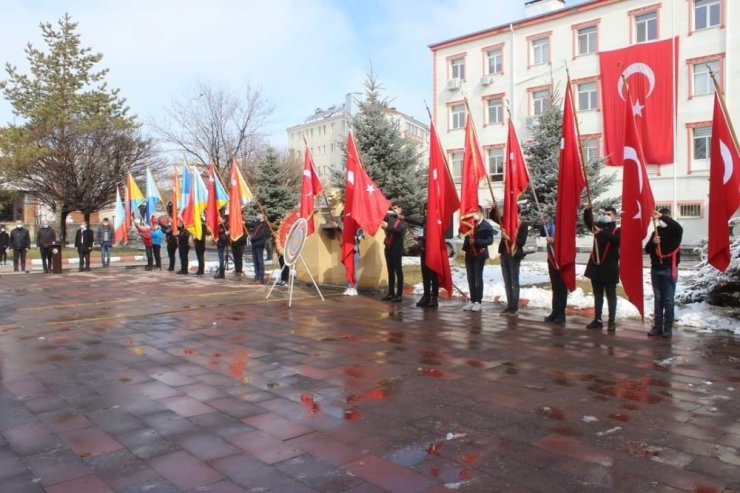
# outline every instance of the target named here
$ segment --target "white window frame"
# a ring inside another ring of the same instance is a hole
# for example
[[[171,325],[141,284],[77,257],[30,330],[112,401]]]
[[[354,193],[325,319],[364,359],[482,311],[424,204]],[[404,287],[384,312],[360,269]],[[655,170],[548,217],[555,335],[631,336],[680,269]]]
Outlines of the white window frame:
[[[487,74],[498,74],[503,72],[503,50],[500,48],[496,48],[487,51]],[[492,68],[492,61],[493,63],[493,71]]]
[[[598,85],[596,81],[590,81],[577,84],[578,111],[585,111],[594,110],[598,109]]]
[[[531,41],[532,49],[532,66],[539,65],[550,63],[549,62],[550,49],[549,42],[550,41],[549,37],[543,37],[541,38],[534,39]]]
[[[545,110],[549,97],[549,90],[545,89],[532,92],[532,107],[533,111],[532,115],[535,116],[540,115]]]
[[[597,52],[598,48],[598,29],[596,25],[590,25],[578,29],[577,34],[577,53],[579,56],[584,55],[593,54]],[[585,40],[585,50],[582,49],[582,39]]]
[[[501,147],[493,147],[488,149],[487,150],[487,165],[489,176],[492,181],[503,181],[504,165],[504,149]]]
[[[691,203],[678,203],[678,214],[679,218],[699,218],[703,217],[703,204],[700,202],[695,202]],[[683,212],[687,212],[687,209],[697,209],[697,214],[686,214]]]
[[[693,11],[694,27],[693,25],[695,31],[716,27],[721,24],[721,0],[694,0],[694,13]],[[704,21],[704,25],[700,26],[698,24],[700,18]],[[712,22],[712,17],[713,13],[716,17],[715,22]]]
[[[487,121],[489,125],[500,124],[504,122],[504,113],[503,98],[492,98],[487,100],[486,108],[487,112]]]
[[[711,67],[718,78],[720,75],[721,64],[720,60],[709,60],[701,62],[692,65],[692,96],[696,96],[710,94],[714,94],[715,90],[707,65]]]
[[[450,70],[451,78],[456,78],[461,80],[465,79],[465,57],[460,57],[450,60]]]
[[[583,164],[588,164],[599,159],[600,159],[599,149],[600,143],[598,138],[594,137],[595,138],[587,138],[582,140],[583,158],[586,162]]]
[[[692,171],[697,170],[708,170],[708,165],[711,153],[711,136],[712,126],[692,127],[692,147],[691,151],[692,155]],[[695,166],[698,161],[699,166]]]
[[[461,103],[450,106],[450,129],[463,129],[465,125],[466,112],[464,103]]]
[[[653,41],[658,39],[658,14],[657,10],[650,11],[635,15],[634,19],[635,25],[635,38],[637,43]],[[651,26],[654,31],[651,37]]]
[[[460,183],[462,178],[462,170],[463,158],[464,154],[462,150],[450,152],[450,165],[453,178],[453,182]]]

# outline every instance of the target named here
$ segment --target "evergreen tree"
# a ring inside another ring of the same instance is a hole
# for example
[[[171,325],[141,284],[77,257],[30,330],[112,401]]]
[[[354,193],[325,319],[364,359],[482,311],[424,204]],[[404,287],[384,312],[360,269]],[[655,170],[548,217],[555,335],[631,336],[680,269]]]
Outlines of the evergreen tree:
[[[285,174],[285,170],[277,153],[273,148],[269,148],[256,166],[255,178],[252,184],[252,190],[273,228],[277,228],[280,222],[287,213],[298,204],[300,187],[289,186]],[[254,201],[247,210],[247,214],[252,217],[259,211]]]
[[[29,43],[25,50],[30,69],[30,74],[21,73],[15,66],[5,65],[8,79],[0,82],[0,89],[22,123],[0,128],[0,173],[18,188],[27,191],[56,211],[59,230],[63,236],[66,214],[79,209],[87,216],[110,203],[115,195],[116,185],[122,182],[128,169],[136,175],[151,154],[151,142],[140,137],[135,117],[129,115],[126,103],[117,90],[108,89],[105,79],[108,70],[95,68],[103,56],[81,46],[81,39],[69,15],[65,15],[55,26],[49,23],[40,24],[46,50],[37,49]]]
[[[556,91],[552,91],[543,111],[538,118],[538,126],[534,129],[530,140],[522,146],[530,175],[530,179],[536,191],[543,215],[547,218],[555,217],[557,195],[559,154],[562,134],[562,99]],[[609,205],[618,206],[618,199],[596,200],[600,195],[606,192],[614,181],[614,176],[600,173],[605,163],[602,158],[587,163],[586,168],[594,208],[598,210]],[[539,213],[530,188],[522,195],[527,201],[520,207],[523,220],[530,224],[539,224]],[[582,220],[578,220],[578,232],[582,234],[587,232]],[[586,189],[584,189],[582,200],[583,207],[587,205]]]
[[[389,105],[387,100],[381,98],[382,87],[372,72],[370,72],[365,83],[365,100],[359,103],[359,110],[353,121],[352,125],[360,156],[369,175],[377,184],[387,198],[392,201],[397,200],[402,203],[406,215],[424,213],[423,205],[426,199],[426,172],[420,165],[420,156],[413,144],[403,139],[398,123],[388,116]]]

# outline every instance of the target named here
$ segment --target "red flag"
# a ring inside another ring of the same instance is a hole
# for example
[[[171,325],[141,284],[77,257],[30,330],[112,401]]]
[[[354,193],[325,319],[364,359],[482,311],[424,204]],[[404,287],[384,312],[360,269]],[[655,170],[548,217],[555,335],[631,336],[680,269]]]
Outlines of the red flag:
[[[715,93],[714,111],[711,141],[710,164],[709,210],[708,241],[708,263],[724,273],[730,262],[730,250],[728,222],[740,205],[740,153],[732,134],[729,122],[729,116],[725,114],[717,93]]]
[[[430,126],[430,146],[428,188],[427,213],[425,228],[425,260],[427,267],[437,273],[440,286],[446,289],[450,297],[452,293],[452,279],[446,245],[444,239],[445,231],[449,228],[452,216],[456,210],[461,206],[454,183],[450,175],[433,122]]]
[[[218,230],[219,220],[219,215],[217,203],[215,167],[212,163],[209,168],[207,192],[207,201],[205,211],[206,226],[207,226],[214,238],[214,240],[218,239],[219,234]]]
[[[513,125],[510,118],[508,126],[507,151],[505,166],[504,207],[502,226],[503,231],[511,238],[507,243],[509,253],[514,254],[517,248],[515,239],[520,224],[520,220],[518,208],[518,201],[519,197],[529,184],[529,179],[522,151]]]
[[[320,193],[323,188],[319,177],[312,160],[308,147],[306,146],[304,153],[304,166],[302,182],[300,209],[300,217],[305,218],[308,222],[308,236],[314,232],[314,222],[312,217],[314,206],[314,197]]]
[[[678,39],[636,44],[627,48],[600,53],[600,61],[602,84],[603,122],[607,164],[620,165],[625,142],[626,112],[627,99],[623,75],[629,84],[629,90],[634,101],[632,105],[647,162],[657,164],[672,163],[674,142],[673,119],[676,101],[674,85],[673,66],[678,61]]]
[[[351,206],[352,216],[357,226],[362,228],[371,235],[375,235],[386,214],[390,207],[390,203],[376,184],[367,174],[365,170],[362,166],[358,166],[355,176],[355,187]]]
[[[236,160],[233,160],[230,173],[229,190],[229,235],[232,241],[237,241],[240,237],[244,235],[244,224],[241,211],[242,203],[241,190],[239,184],[239,175]]]
[[[629,300],[638,310],[640,314],[644,319],[643,266],[643,240],[647,234],[655,204],[646,168],[645,157],[633,114],[630,106],[625,106],[626,118],[626,128],[622,162],[623,174],[622,210],[619,270],[622,284]]]
[[[561,145],[559,162],[554,243],[554,258],[563,281],[570,292],[575,291],[576,226],[582,191],[585,186],[585,181],[581,164],[576,131],[570,81],[567,81],[563,115]]]
[[[354,139],[350,130],[348,134],[347,147],[347,156],[345,182],[345,207],[343,220],[342,241],[342,261],[345,266],[346,279],[352,284],[356,283],[354,268],[354,250],[355,234],[358,227],[352,216],[353,197],[355,188],[355,179],[357,172],[361,166]]]
[[[173,236],[178,234],[178,204],[180,199],[179,184],[176,167],[173,174],[173,188],[171,204],[172,202],[172,220],[171,228]]]
[[[470,113],[467,114],[465,128],[465,139],[462,170],[461,199],[460,210],[460,233],[464,235],[470,235],[474,227],[473,214],[477,212],[479,207],[478,192],[479,184],[480,180],[485,178],[486,170],[482,159],[473,121]]]

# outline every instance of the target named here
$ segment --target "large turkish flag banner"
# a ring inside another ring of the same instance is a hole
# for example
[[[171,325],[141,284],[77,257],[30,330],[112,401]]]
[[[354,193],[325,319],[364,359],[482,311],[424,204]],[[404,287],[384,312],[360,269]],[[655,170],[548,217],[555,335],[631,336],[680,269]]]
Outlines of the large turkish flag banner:
[[[632,107],[647,162],[651,164],[664,164],[673,162],[674,134],[674,115],[676,104],[674,72],[678,57],[678,38],[661,41],[638,44],[627,48],[600,53],[600,61],[602,85],[601,89],[605,143],[606,163],[612,165],[621,165],[625,137],[627,94],[628,88],[633,101]]]

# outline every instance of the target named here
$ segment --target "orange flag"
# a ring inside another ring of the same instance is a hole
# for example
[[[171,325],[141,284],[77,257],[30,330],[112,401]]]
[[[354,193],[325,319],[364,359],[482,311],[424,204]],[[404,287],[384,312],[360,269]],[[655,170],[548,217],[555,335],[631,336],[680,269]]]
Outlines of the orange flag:
[[[239,178],[239,172],[237,167],[236,160],[232,161],[229,184],[229,234],[232,241],[236,241],[244,235],[244,225],[241,208],[242,206],[242,200],[247,198],[241,196],[241,190]]]

